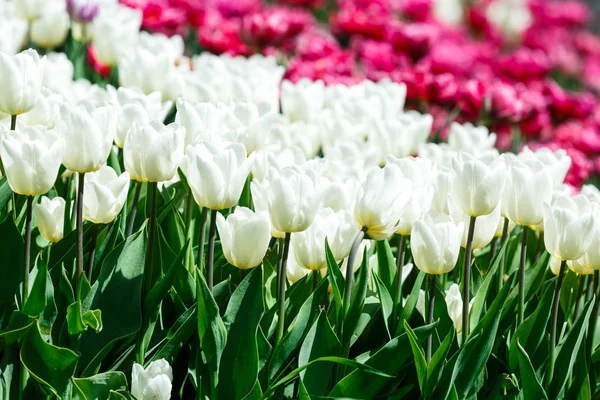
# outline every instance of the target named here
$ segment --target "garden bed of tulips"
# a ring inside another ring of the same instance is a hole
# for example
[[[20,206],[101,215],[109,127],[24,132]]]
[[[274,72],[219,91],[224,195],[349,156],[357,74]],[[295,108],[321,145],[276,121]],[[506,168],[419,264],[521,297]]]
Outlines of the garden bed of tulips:
[[[341,2],[335,7],[308,0],[284,11],[252,1],[229,2],[159,1],[148,2],[13,0],[0,5],[0,154],[0,399],[317,399],[321,398],[384,399],[596,399],[600,390],[600,331],[597,327],[600,289],[600,191],[592,183],[598,136],[593,73],[577,85],[587,91],[572,93],[558,86],[556,65],[527,80],[498,71],[478,55],[471,74],[422,70],[432,54],[413,55],[381,75],[383,66],[368,71],[357,45],[342,49],[342,41],[384,46],[399,10],[382,11],[387,2]],[[523,62],[517,70],[530,73],[539,59],[515,44],[525,36],[523,25],[494,25],[484,40],[458,30],[452,21],[485,9],[442,0],[435,2],[403,2],[404,24],[394,32],[429,37],[431,26],[446,29],[437,33],[469,49],[503,33],[493,48]],[[566,11],[552,3],[497,0],[484,5],[508,14],[512,24],[527,19],[527,29],[560,28],[572,38],[589,39],[581,62],[593,62],[596,37],[584,35],[585,8],[574,1]],[[342,61],[329,65],[320,57],[302,59],[300,43],[306,18],[331,21],[329,42],[318,42],[333,58],[344,55],[362,68],[346,70]],[[415,96],[419,76],[439,89],[456,88],[450,98]],[[266,19],[273,28],[303,26],[275,43],[271,32],[258,29]],[[218,54],[196,53],[209,35]],[[219,12],[219,29],[210,32],[205,25]],[[243,46],[237,53],[229,47],[237,36]],[[199,28],[196,36],[180,38],[193,27]],[[569,136],[564,131],[578,126],[580,134]],[[529,107],[532,96],[540,100],[533,112]],[[322,75],[310,74],[308,59]],[[515,89],[520,103],[506,94]],[[393,48],[396,58],[408,49]]]

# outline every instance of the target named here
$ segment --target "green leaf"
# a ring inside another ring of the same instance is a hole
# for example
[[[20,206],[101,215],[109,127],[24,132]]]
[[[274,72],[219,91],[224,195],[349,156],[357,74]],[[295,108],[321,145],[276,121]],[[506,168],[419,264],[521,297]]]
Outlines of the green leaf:
[[[345,279],[334,257],[326,238],[326,254],[328,277],[329,282],[332,287],[333,298],[335,307],[335,316],[336,314],[335,324],[338,334],[341,335],[341,330],[343,315],[343,297],[345,290]]]
[[[46,298],[47,278],[48,278],[46,262],[38,257],[36,268],[30,273],[30,280],[32,275],[34,275],[33,280],[33,284],[26,302],[23,308],[24,313],[31,316],[37,316],[42,313],[46,306]]]
[[[395,288],[396,264],[389,242],[386,240],[381,240],[376,242],[377,267],[377,274],[381,281],[385,286],[388,292],[389,293],[393,293]]]
[[[298,366],[301,367],[318,358],[330,356],[339,356],[341,353],[341,345],[326,317],[326,313],[322,311],[317,320],[307,334],[301,347],[298,358]],[[329,390],[329,385],[331,378],[333,366],[325,363],[320,363],[312,366],[301,372],[300,376],[304,385],[305,390],[312,395],[325,396]]]
[[[31,327],[35,325],[36,319],[33,317],[26,315],[20,311],[13,311],[7,326],[0,334],[0,349],[17,341],[22,339],[28,332]]]
[[[539,381],[528,355],[524,348],[520,344],[518,340],[516,343],[518,351],[518,361],[521,378],[521,382],[523,389],[524,400],[547,400],[548,398],[542,386]]]
[[[91,328],[97,333],[101,331],[103,327],[102,321],[101,310],[93,310],[83,311],[83,306],[80,301],[76,301],[67,307],[67,324],[69,335],[76,335],[85,331],[89,328]]]
[[[419,292],[422,286],[426,274],[420,270],[409,296],[404,306],[400,315],[399,322],[406,321],[410,320],[414,311],[415,310],[419,295]],[[402,333],[404,326],[402,323],[398,323],[396,331],[395,336],[397,336]]]
[[[373,281],[375,282],[378,294],[383,317],[383,319],[388,336],[388,340],[392,339],[391,338],[391,330],[393,325],[392,316],[393,311],[394,303],[390,294],[384,283],[377,274],[373,273]]]
[[[254,268],[240,284],[233,293],[223,319],[227,332],[227,341],[221,359],[218,376],[219,386],[219,398],[226,399],[238,399],[242,398],[251,392],[257,380],[259,359],[257,341],[257,328],[263,313],[263,281],[261,268]]]
[[[297,314],[290,324],[282,339],[274,348],[269,367],[269,380],[275,379],[288,362],[289,357],[296,351],[300,345],[306,332],[312,324],[318,313],[321,298],[327,287],[327,281],[322,279],[314,292],[305,300]]]
[[[518,357],[519,353],[517,347],[517,343],[521,343],[525,352],[529,354],[534,354],[542,341],[543,337],[539,332],[545,332],[548,321],[550,317],[552,303],[556,282],[555,278],[553,283],[547,286],[535,311],[527,318],[523,322],[517,329],[510,341],[509,354],[509,363],[510,369],[514,371],[518,363]]]
[[[427,382],[424,395],[425,398],[431,398],[435,388],[439,380],[440,375],[443,369],[445,361],[451,346],[453,344],[456,334],[453,328],[449,330],[448,334],[440,346],[433,355],[431,360],[427,368]]]
[[[169,331],[166,338],[166,342],[152,358],[154,360],[164,359],[172,364],[179,353],[187,344],[189,340],[193,335],[197,328],[196,315],[197,317],[197,307],[194,305],[184,312],[176,321]]]
[[[0,243],[3,243],[0,247],[0,259],[5,267],[3,270],[2,279],[0,279],[0,310],[5,309],[12,311],[14,309],[15,295],[23,279],[24,263],[24,244],[20,233],[14,224],[12,218],[8,218],[5,222],[0,225]]]
[[[227,331],[219,313],[219,309],[201,273],[197,272],[197,282],[196,287],[198,292],[197,296],[198,300],[198,333],[201,347],[206,358],[206,362],[213,376],[211,378],[212,388],[216,390],[216,386],[220,361],[227,339]]]
[[[29,330],[21,344],[21,360],[33,379],[37,381],[53,393],[60,398],[67,397],[71,389],[71,377],[73,376],[79,356],[69,349],[61,348],[45,342],[42,338],[37,325]]]
[[[374,399],[380,392],[393,379],[361,370],[355,370],[339,381],[329,394],[330,397],[341,397],[365,399]],[[406,350],[410,345],[406,332],[390,341],[382,348],[368,356],[364,364],[386,374],[396,376],[404,365],[412,359],[412,352]],[[421,343],[433,332],[436,324],[432,324],[414,329],[415,334]]]
[[[117,371],[112,371],[108,372],[102,373],[86,378],[73,378],[73,400],[86,400],[105,399],[109,398],[111,391],[123,390],[127,390],[127,380],[123,372]]]
[[[81,339],[81,358],[80,363],[84,370],[83,376],[89,376],[100,363],[116,341],[138,331],[142,323],[141,307],[141,292],[142,280],[147,249],[147,240],[145,228],[131,236],[108,255],[103,263],[100,274],[94,285],[97,289],[94,294],[90,308],[101,310],[104,329],[99,333],[88,331],[84,332]]]
[[[347,351],[351,345],[357,338],[357,329],[364,306],[367,291],[367,287],[369,272],[366,251],[363,254],[363,258],[358,275],[352,296],[350,305],[344,318],[342,336],[342,349]]]
[[[576,360],[579,349],[585,336],[590,315],[592,311],[594,302],[593,297],[586,305],[569,331],[560,346],[555,362],[555,368],[549,388],[547,388],[548,397],[552,399],[559,398],[568,380]]]
[[[13,192],[8,183],[6,176],[4,176],[0,181],[0,223],[4,223],[8,215],[8,202],[12,197]]]
[[[404,328],[409,340],[413,355],[420,389],[423,394],[426,385],[427,375],[427,362],[425,358],[425,354],[415,334],[406,321],[407,320],[403,320]]]
[[[132,395],[128,392],[122,390],[116,391],[110,390],[108,400],[138,400]]]

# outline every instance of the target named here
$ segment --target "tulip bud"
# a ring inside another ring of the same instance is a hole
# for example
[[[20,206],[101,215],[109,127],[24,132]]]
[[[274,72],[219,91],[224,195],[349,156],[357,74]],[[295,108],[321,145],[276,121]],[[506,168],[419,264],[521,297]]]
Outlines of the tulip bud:
[[[172,369],[168,362],[163,359],[151,362],[145,370],[141,364],[134,363],[132,370],[132,378],[131,393],[138,400],[166,400],[170,399],[171,395],[173,374]]]
[[[56,122],[56,129],[63,135],[65,142],[65,150],[63,156],[63,163],[69,170],[83,173],[96,171],[105,163],[109,155],[116,130],[116,120],[114,116],[114,109],[110,106],[99,107],[95,109],[90,103],[84,103],[74,106],[64,102],[60,107],[60,116]]]
[[[551,255],[560,260],[575,260],[581,257],[590,247],[597,224],[594,216],[588,203],[583,205],[580,201],[584,196],[579,196],[575,199],[564,196],[557,198],[552,206],[544,204],[544,241],[546,249]]]
[[[57,176],[63,154],[64,143],[55,130],[41,126],[22,128],[19,132],[11,131],[4,135],[0,147],[0,152],[10,187],[16,193],[28,196],[34,196],[47,193],[53,186]]]
[[[403,177],[400,168],[395,165],[391,164],[381,168],[375,168],[370,171],[360,189],[354,211],[355,221],[358,227],[367,229],[366,233],[374,240],[381,240],[389,238],[395,231],[402,211],[410,201],[413,185],[411,181]]]
[[[317,188],[317,178],[313,171],[304,172],[295,167],[288,167],[279,171],[272,169],[267,196],[268,211],[272,222],[275,228],[282,232],[300,232],[306,230],[314,220],[320,202],[320,198]]]
[[[458,333],[462,332],[462,314],[463,302],[460,291],[458,285],[454,282],[446,293],[446,297],[445,298],[449,317],[453,321],[456,332]]]
[[[457,225],[450,216],[431,211],[424,215],[414,226],[410,237],[410,241],[413,258],[415,264],[420,270],[429,274],[442,274],[450,271],[454,268],[458,258],[460,247],[460,239],[463,235],[464,225],[461,221]]]
[[[246,151],[243,145],[238,143],[230,144],[223,147],[217,146],[210,142],[202,142],[195,146],[188,146],[185,160],[182,167],[195,200],[200,206],[215,210],[220,210],[234,206],[239,200],[247,178],[251,168],[253,157],[246,158]]]
[[[32,109],[36,103],[41,91],[42,83],[44,72],[46,57],[40,58],[36,50],[28,49],[14,56],[10,56],[0,52],[0,87],[3,88],[0,94],[0,111],[10,115],[20,115]]]
[[[493,149],[496,141],[496,134],[490,134],[488,130],[485,126],[475,126],[470,123],[467,123],[463,125],[453,122],[450,127],[450,130],[448,136],[448,143],[452,149],[458,152],[465,152],[476,156],[488,150]]]
[[[222,214],[218,213],[216,222],[223,251],[225,257],[229,263],[240,269],[248,269],[253,268],[261,264],[267,250],[271,236],[270,235],[270,226],[268,218],[264,213],[255,213],[251,210],[245,207],[237,207],[234,212],[225,219]]]
[[[15,0],[14,5],[16,13],[19,17],[24,19],[30,22],[35,20],[41,17],[43,13],[44,9],[44,4],[47,0]],[[6,4],[2,7],[9,7]]]
[[[505,163],[500,159],[491,160],[491,157],[475,158],[465,153],[459,153],[452,161],[452,165],[455,175],[452,184],[453,199],[457,206],[461,211],[469,216],[481,216],[486,215],[492,212],[499,202],[505,185]]]
[[[159,122],[153,121],[143,126],[134,125],[127,134],[123,149],[125,169],[129,172],[131,179],[141,182],[161,182],[171,180],[175,175],[184,154],[184,146],[185,129],[175,123],[170,124],[166,126]]]
[[[122,209],[127,199],[127,195],[130,181],[129,173],[125,172],[118,176],[113,168],[106,166],[102,166],[99,170],[86,174],[83,202],[83,218],[95,224],[104,224],[112,222]]]
[[[571,158],[564,149],[560,149],[554,152],[547,148],[540,148],[534,152],[530,150],[526,145],[518,156],[519,159],[525,162],[532,160],[536,160],[548,166],[552,169],[552,177],[555,185],[562,184],[570,168],[572,162]]]
[[[63,4],[49,2],[40,18],[32,22],[30,32],[32,42],[43,48],[52,49],[60,46],[65,42],[69,28],[69,16],[66,11]]]
[[[294,252],[293,247],[290,246],[287,263],[286,270],[286,276],[289,282],[293,284],[295,283],[311,272],[311,270],[301,267],[296,261]]]
[[[34,204],[34,208],[39,231],[42,237],[47,240],[54,243],[60,241],[63,237],[64,216],[65,208],[65,201],[62,197],[57,197],[51,200],[46,197],[42,197],[40,203]]]

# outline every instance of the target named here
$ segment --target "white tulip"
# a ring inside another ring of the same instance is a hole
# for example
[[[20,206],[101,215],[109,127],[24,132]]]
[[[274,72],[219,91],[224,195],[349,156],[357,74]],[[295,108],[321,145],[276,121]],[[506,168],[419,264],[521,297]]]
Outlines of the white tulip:
[[[19,17],[31,22],[41,17],[45,8],[45,4],[47,0],[15,0],[14,5],[16,13]],[[8,7],[7,5],[3,5],[3,7]]]
[[[413,260],[415,264],[420,270],[429,274],[442,274],[451,271],[455,266],[458,259],[460,247],[460,238],[462,237],[464,229],[464,224],[460,221],[457,225],[452,218],[446,215],[438,213],[434,211],[430,211],[430,213],[426,214],[415,224],[410,237],[411,250],[413,255]]]
[[[43,86],[54,91],[55,92],[60,93],[62,89],[73,84],[74,66],[64,53],[50,53],[46,55],[46,63],[43,76]]]
[[[502,31],[507,39],[511,41],[517,40],[527,29],[532,24],[532,16],[528,2],[521,0],[493,0],[488,6],[486,10],[486,18],[493,26]]]
[[[2,136],[0,144],[0,153],[10,187],[16,193],[28,196],[34,196],[47,193],[51,189],[55,182],[61,162],[61,158],[63,154],[64,143],[56,131],[42,126],[26,127],[17,132],[12,130]]]
[[[494,237],[502,237],[503,232],[504,228],[504,224],[506,220],[506,218],[501,216],[499,219],[498,224],[496,228],[496,230],[494,234]],[[516,224],[509,220],[507,234],[510,234],[516,226]],[[479,220],[478,218],[477,223]]]
[[[593,269],[587,267],[585,260],[585,256],[579,259],[567,261],[567,265],[570,270],[579,275],[590,275],[594,273]]]
[[[162,359],[151,362],[145,370],[141,364],[133,363],[132,374],[131,394],[138,400],[169,400],[171,395],[173,375],[172,368],[166,360]]]
[[[32,109],[36,103],[40,94],[43,80],[46,57],[40,58],[36,50],[28,49],[16,55],[12,56],[0,52],[0,111],[10,115],[20,115]]]
[[[195,146],[188,146],[182,169],[185,174],[196,203],[212,210],[220,210],[232,207],[239,201],[241,194],[252,165],[253,157],[246,158],[246,151],[243,145],[238,143],[231,144],[221,147],[209,142],[201,142]]]
[[[194,103],[178,98],[176,103],[177,111],[175,121],[186,128],[185,148],[190,145],[194,145],[201,141],[209,140],[210,134],[221,135],[226,131],[225,120],[228,110],[226,106],[222,103]]]
[[[547,148],[540,148],[534,152],[530,150],[526,145],[518,155],[518,158],[523,161],[536,160],[552,168],[552,176],[555,186],[562,184],[570,168],[572,161],[564,149],[560,149],[554,152]]]
[[[481,249],[488,245],[494,237],[499,224],[501,220],[501,206],[499,203],[491,213],[481,217],[477,217],[474,230],[472,246],[472,249]],[[463,233],[461,244],[462,248],[466,248],[468,236],[468,228],[470,221],[470,217],[459,210],[450,199],[449,202],[450,215],[457,221],[462,221],[466,228]]]
[[[218,213],[216,223],[224,255],[228,262],[240,269],[248,269],[253,268],[261,264],[266,253],[270,239],[270,225],[268,217],[263,213],[255,213],[250,209],[243,207],[237,207],[234,212],[225,219],[222,214]]]
[[[433,13],[436,19],[442,22],[447,25],[452,26],[458,26],[462,22],[464,13],[463,8],[462,2],[459,0],[434,0]]]
[[[290,247],[288,255],[288,259],[286,265],[286,276],[288,280],[291,284],[295,283],[310,273],[311,273],[311,270],[301,267],[296,261],[294,251],[292,247]]]
[[[109,155],[116,132],[116,119],[114,113],[114,109],[110,106],[99,107],[95,109],[88,102],[75,106],[63,102],[60,107],[60,115],[56,122],[56,129],[63,135],[65,142],[65,150],[63,156],[63,163],[69,170],[83,173],[96,171],[105,163]]]
[[[452,149],[458,152],[465,152],[474,155],[478,155],[488,150],[493,149],[496,141],[496,134],[492,133],[490,134],[486,126],[475,126],[470,123],[463,124],[463,125],[453,122],[450,127],[448,135],[448,143]]]
[[[31,23],[30,34],[32,42],[43,48],[52,49],[61,46],[66,40],[69,28],[70,22],[69,16],[65,9],[65,5],[57,2],[49,2],[40,18],[36,19]]]
[[[83,202],[83,218],[95,224],[106,224],[112,222],[116,216],[120,213],[127,199],[127,195],[129,187],[130,179],[129,173],[125,172],[118,176],[114,169],[108,166],[102,166],[99,170],[86,174]]]
[[[481,216],[486,215],[492,212],[499,202],[502,195],[505,183],[505,172],[506,166],[502,159],[491,159],[491,157],[475,158],[465,153],[459,153],[452,161],[453,170],[455,174],[452,183],[452,187],[453,199],[459,209],[464,213],[470,216]]]
[[[281,108],[284,115],[291,121],[311,121],[316,119],[321,112],[324,106],[324,85],[323,81],[311,81],[307,79],[302,79],[295,83],[286,80],[282,82],[281,93]]]
[[[127,134],[123,150],[125,169],[129,172],[131,179],[141,182],[161,182],[171,180],[175,175],[184,155],[184,147],[185,129],[174,122],[166,126],[159,122],[153,121],[144,126],[134,125]]]
[[[65,206],[65,200],[59,196],[51,200],[47,197],[43,196],[39,204],[34,204],[34,209],[37,221],[39,231],[42,237],[47,240],[54,243],[60,241],[63,237],[64,218]]]
[[[0,29],[0,53],[5,53],[8,55],[13,55],[18,53],[25,44],[28,31],[28,22],[22,19],[14,17],[1,18]]]
[[[449,317],[453,321],[456,332],[458,333],[462,332],[462,322],[463,302],[460,290],[457,284],[455,282],[446,292],[446,296],[445,298]],[[470,302],[469,311],[474,300],[473,298]]]
[[[141,31],[139,34],[139,39],[138,46],[148,50],[154,54],[160,54],[167,53],[174,63],[184,55],[184,41],[180,35],[174,35],[170,37],[159,33],[152,33]]]

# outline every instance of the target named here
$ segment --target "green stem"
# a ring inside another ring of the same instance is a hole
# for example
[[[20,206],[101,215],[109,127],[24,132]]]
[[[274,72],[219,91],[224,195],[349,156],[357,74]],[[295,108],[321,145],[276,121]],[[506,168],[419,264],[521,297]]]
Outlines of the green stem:
[[[208,209],[203,206],[201,213],[200,225],[199,229],[198,252],[198,259],[197,263],[199,268],[201,267],[204,253],[205,232],[206,228],[206,224],[208,213]]]
[[[83,203],[84,189],[85,173],[79,172],[78,175],[77,200],[76,231],[77,229],[77,272],[75,285],[76,289],[78,287],[80,278],[84,271],[83,266]]]
[[[462,343],[465,344],[469,333],[469,311],[470,289],[470,275],[472,252],[472,245],[476,220],[476,216],[471,216],[470,218],[468,232],[465,254],[464,272],[462,286],[463,313],[462,316]]]
[[[366,228],[363,228],[359,233],[356,238],[351,247],[347,262],[346,269],[346,288],[344,293],[343,304],[343,308],[344,316],[346,315],[350,307],[351,300],[353,288],[353,268],[358,250],[366,232]]]
[[[278,318],[278,326],[276,339],[276,343],[280,342],[283,336],[285,323],[285,288],[287,265],[287,260],[289,252],[291,233],[287,232],[285,236],[282,255],[280,263],[281,267],[278,272],[278,294],[279,298],[278,301],[279,305]]]
[[[209,227],[209,234],[207,256],[207,284],[210,291],[212,292],[214,283],[214,248],[216,228],[216,219],[218,211],[216,210],[211,210],[210,222]]]
[[[489,257],[490,261],[491,262],[497,251],[498,243],[498,237],[494,237],[491,242]]]
[[[548,363],[548,368],[546,376],[546,381],[548,385],[551,381],[554,370],[554,363],[556,340],[556,336],[558,316],[559,307],[560,299],[560,294],[561,288],[565,273],[566,265],[566,261],[561,261],[560,269],[556,283],[553,300],[551,312],[551,328],[550,351]]]
[[[593,285],[594,275],[592,274],[588,275],[587,275],[586,279],[587,281],[586,296],[585,301],[586,303],[590,301],[594,293],[593,290]]]
[[[579,313],[580,306],[581,302],[581,299],[583,295],[585,284],[585,278],[589,275],[580,275],[578,278],[579,281],[578,286],[576,297],[576,301],[574,309],[573,317],[573,321],[575,321],[576,320]]]
[[[544,244],[544,232],[540,232],[539,235],[534,254],[534,260],[537,261],[540,256],[541,255]]]
[[[98,224],[93,224],[91,231],[91,239],[89,251],[87,271],[87,275],[90,286],[92,283],[92,279],[94,259],[95,255],[97,238],[98,234],[98,228],[99,228]]]
[[[148,238],[148,251],[146,263],[146,269],[144,273],[143,291],[142,292],[144,297],[151,287],[154,273],[154,247],[156,232],[157,199],[158,191],[157,182],[149,182],[149,191],[151,194],[151,213]]]
[[[429,302],[428,313],[427,324],[433,324],[434,312],[435,292],[436,280],[437,276],[433,274],[430,275],[429,290]],[[426,359],[428,364],[430,363],[432,354],[432,345],[433,333],[428,336],[427,340]]]
[[[132,204],[132,208],[129,217],[126,233],[126,237],[128,237],[132,234],[135,221],[140,194],[142,186],[142,182],[135,182],[136,187]]]
[[[397,269],[396,274],[396,291],[394,300],[393,313],[393,323],[395,326],[398,322],[399,310],[402,305],[402,278],[404,261],[405,245],[406,239],[404,235],[398,235],[398,252],[396,260],[396,265]]]
[[[592,309],[592,313],[590,317],[588,332],[589,332],[587,342],[588,349],[588,353],[590,356],[590,360],[594,349],[594,340],[598,318],[598,312],[600,305],[600,300],[599,302],[600,294],[599,290],[600,282],[600,271],[596,270],[594,272],[593,288],[593,292],[595,297],[595,301]],[[592,383],[596,383],[596,378],[594,375]]]
[[[191,241],[191,239],[193,235],[192,225],[192,221],[194,202],[193,193],[192,195],[191,189],[188,193],[186,201],[185,212],[185,217],[187,233],[187,239]]]
[[[501,256],[501,259],[498,268],[497,291],[499,293],[504,283],[505,260],[505,256],[506,252],[504,251]],[[501,246],[505,246],[504,245],[508,239],[508,234],[509,222],[508,218],[504,218],[503,230],[501,240]]]
[[[528,227],[524,225],[522,232],[522,244],[520,257],[519,270],[519,289],[518,318],[518,325],[521,325],[524,319],[525,288],[525,269],[527,246],[527,239]]]
[[[26,223],[25,245],[24,262],[23,289],[23,307],[28,297],[29,285],[30,264],[31,250],[31,231],[32,209],[33,196],[27,196]]]

